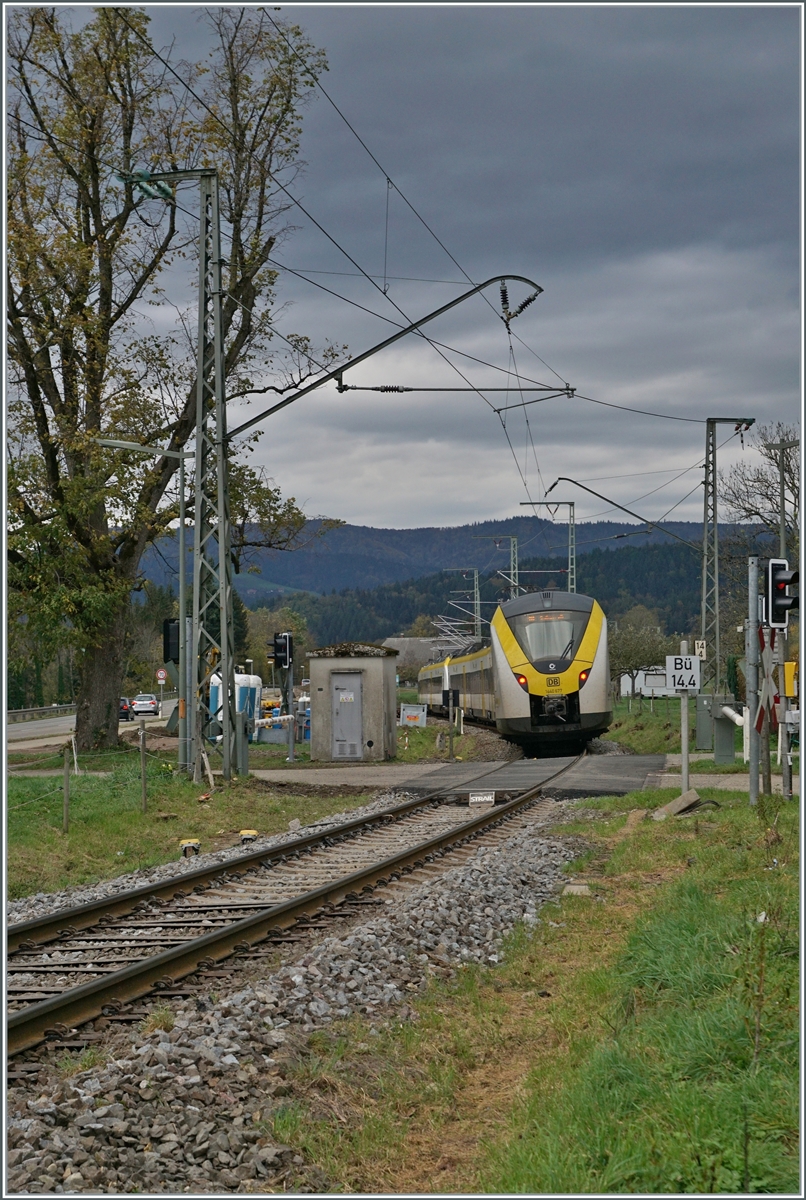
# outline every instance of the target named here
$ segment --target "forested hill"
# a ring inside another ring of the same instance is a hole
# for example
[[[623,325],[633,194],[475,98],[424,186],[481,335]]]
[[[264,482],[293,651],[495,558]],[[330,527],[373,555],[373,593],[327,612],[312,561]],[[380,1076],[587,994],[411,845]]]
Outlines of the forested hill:
[[[577,591],[596,597],[609,617],[615,617],[640,603],[658,611],[659,619],[668,632],[690,633],[698,625],[700,596],[700,554],[679,543],[649,546],[628,546],[614,552],[596,549],[577,559]],[[432,617],[441,613],[456,613],[449,601],[463,602],[457,591],[464,585],[472,587],[472,578],[464,580],[460,574],[440,572],[404,582],[397,582],[370,589],[347,589],[325,596],[300,593],[284,598],[283,602],[306,618],[311,640],[321,646],[345,640],[378,640],[407,631],[420,615]],[[522,583],[531,587],[546,586],[565,588],[567,557],[524,559]],[[482,616],[488,620],[507,589],[503,580],[493,572],[481,578]],[[548,573],[528,576],[528,570]]]
[[[241,573],[235,585],[248,607],[275,602],[279,592],[304,591],[325,594],[346,589],[373,589],[380,585],[413,580],[451,567],[476,568],[485,572],[509,565],[509,536],[518,536],[520,562],[533,555],[561,556],[567,553],[568,526],[563,518],[567,510],[559,509],[554,520],[525,516],[447,528],[385,529],[346,525],[311,540],[305,548],[289,553],[262,553],[255,558],[259,573]],[[579,558],[596,549],[615,551],[625,545],[619,538],[629,534],[629,544],[636,547],[675,543],[657,530],[639,533],[635,524],[604,521],[580,523],[576,528]],[[169,536],[150,549],[144,559],[144,572],[153,582],[176,587],[176,539]],[[701,526],[676,521],[668,527],[679,536],[698,544],[702,537]],[[314,536],[320,523],[310,521],[308,531]],[[503,535],[504,540],[496,547],[494,535]]]
[[[331,531],[302,550],[291,553],[263,555],[259,561],[260,574],[239,581],[239,591],[248,606],[254,606],[261,593],[277,587],[324,593],[351,588],[373,588],[383,584],[415,579],[451,567],[491,570],[509,566],[509,536],[518,536],[520,560],[535,555],[564,555],[567,551],[568,528],[560,508],[555,521],[529,516],[445,528],[383,529],[346,525]],[[667,544],[672,540],[658,532],[636,534],[636,525],[605,521],[581,524],[576,528],[579,554],[595,548],[612,549],[621,545],[615,535],[630,533],[630,542],[638,545]],[[696,542],[701,539],[701,526],[677,522],[670,527],[675,534]],[[496,548],[494,536],[501,534],[506,539]]]

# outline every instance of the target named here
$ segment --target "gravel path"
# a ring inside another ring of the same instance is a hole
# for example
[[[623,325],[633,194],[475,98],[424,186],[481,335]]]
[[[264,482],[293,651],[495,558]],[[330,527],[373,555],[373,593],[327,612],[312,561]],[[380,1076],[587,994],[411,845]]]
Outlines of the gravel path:
[[[175,1027],[147,1034],[133,1027],[116,1031],[107,1063],[62,1080],[44,1066],[36,1082],[9,1090],[9,1186],[12,1193],[240,1193],[277,1191],[326,1192],[329,1184],[322,1172],[271,1136],[271,1116],[288,1092],[284,1063],[299,1036],[356,1012],[365,1016],[371,1034],[381,1021],[417,1019],[411,1003],[434,975],[449,978],[467,962],[493,966],[501,959],[503,939],[516,923],[538,924],[540,908],[567,879],[562,867],[580,852],[579,839],[546,836],[546,826],[572,814],[574,802],[563,802],[549,818],[529,820],[496,846],[481,845],[460,865],[388,899],[386,910],[342,936],[325,938],[311,950],[262,979],[224,994],[172,1003]],[[375,806],[388,806],[391,796],[374,801]]]

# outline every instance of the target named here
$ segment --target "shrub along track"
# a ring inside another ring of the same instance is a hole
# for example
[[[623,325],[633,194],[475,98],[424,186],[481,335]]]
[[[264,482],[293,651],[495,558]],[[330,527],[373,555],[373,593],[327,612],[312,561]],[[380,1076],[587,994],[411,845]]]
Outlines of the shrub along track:
[[[467,811],[433,793],[278,847],[245,853],[222,867],[218,864],[98,901],[15,925],[8,928],[8,1050],[12,1055],[46,1040],[65,1039],[74,1027],[101,1015],[130,1019],[123,1007],[157,989],[163,995],[188,995],[195,989],[178,983],[198,971],[201,986],[220,973],[215,965],[235,954],[234,971],[257,956],[266,957],[280,943],[305,937],[312,926],[323,929],[332,919],[358,912],[376,888],[386,887],[415,871],[440,870],[434,864],[450,850],[452,866],[460,847],[510,822],[539,800],[542,790],[577,763],[578,759],[530,789],[467,820]]]

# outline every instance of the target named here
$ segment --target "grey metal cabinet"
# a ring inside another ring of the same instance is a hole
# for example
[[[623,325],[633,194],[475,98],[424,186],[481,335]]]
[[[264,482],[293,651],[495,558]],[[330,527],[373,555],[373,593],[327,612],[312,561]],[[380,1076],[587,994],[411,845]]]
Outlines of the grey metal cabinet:
[[[362,676],[359,672],[354,673],[335,673],[331,674],[332,759],[363,759]]]

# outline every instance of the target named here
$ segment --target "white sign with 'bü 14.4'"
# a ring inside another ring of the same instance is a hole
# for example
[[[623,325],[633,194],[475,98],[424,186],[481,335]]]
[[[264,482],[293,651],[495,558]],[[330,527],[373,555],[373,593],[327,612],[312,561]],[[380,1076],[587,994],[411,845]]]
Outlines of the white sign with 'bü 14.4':
[[[700,687],[700,658],[695,655],[675,655],[666,657],[666,686],[680,692],[687,691],[698,692]]]

